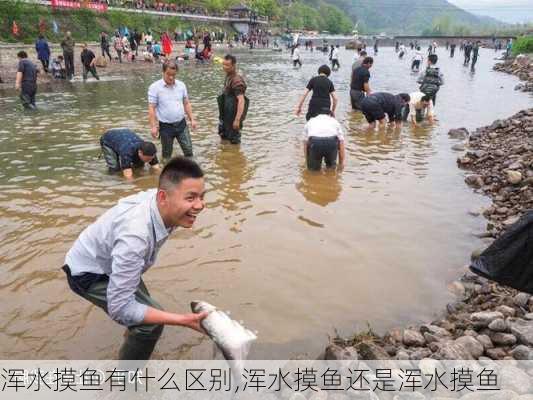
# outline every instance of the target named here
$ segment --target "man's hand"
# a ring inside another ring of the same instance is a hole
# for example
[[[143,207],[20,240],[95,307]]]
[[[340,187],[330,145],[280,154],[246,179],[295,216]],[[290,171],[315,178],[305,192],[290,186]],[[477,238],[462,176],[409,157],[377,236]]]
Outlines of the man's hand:
[[[208,312],[203,312],[201,313],[195,313],[185,314],[183,315],[184,319],[183,326],[185,326],[192,329],[204,334],[206,334],[206,331],[202,328],[201,324],[200,324],[202,320],[208,316]]]
[[[301,105],[297,107],[295,113],[295,115],[299,117],[301,115],[302,111],[302,107]]]
[[[238,131],[240,128],[240,124],[238,120],[234,120],[232,126],[233,130]]]
[[[191,119],[190,124],[191,122],[191,128],[193,131],[196,130],[197,126],[197,123],[195,119]]]
[[[159,136],[159,130],[158,126],[152,126],[151,129],[151,134],[154,139],[157,139]]]

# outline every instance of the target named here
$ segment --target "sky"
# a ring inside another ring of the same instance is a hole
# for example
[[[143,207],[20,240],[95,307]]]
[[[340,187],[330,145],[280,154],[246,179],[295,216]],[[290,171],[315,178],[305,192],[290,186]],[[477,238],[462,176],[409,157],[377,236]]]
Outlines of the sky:
[[[447,0],[451,3],[473,13],[492,17],[508,23],[514,23],[533,22],[533,0]]]

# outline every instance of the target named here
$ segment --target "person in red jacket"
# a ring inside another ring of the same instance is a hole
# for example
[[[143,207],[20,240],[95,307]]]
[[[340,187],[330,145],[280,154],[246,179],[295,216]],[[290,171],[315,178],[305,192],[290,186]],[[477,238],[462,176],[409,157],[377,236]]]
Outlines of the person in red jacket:
[[[161,41],[164,55],[168,59],[170,55],[172,52],[172,43],[170,38],[167,32],[164,32],[161,37]]]

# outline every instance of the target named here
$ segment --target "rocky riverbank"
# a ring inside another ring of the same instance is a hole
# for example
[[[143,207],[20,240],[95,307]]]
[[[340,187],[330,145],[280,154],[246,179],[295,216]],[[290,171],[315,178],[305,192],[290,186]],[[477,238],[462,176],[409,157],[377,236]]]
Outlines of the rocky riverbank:
[[[417,360],[425,358],[446,359],[467,359],[520,360],[533,359],[533,296],[491,282],[470,272],[465,266],[465,273],[460,279],[450,285],[450,290],[457,295],[457,301],[448,305],[441,318],[424,325],[392,330],[380,337],[370,330],[347,339],[336,338],[325,351],[325,359],[381,359]],[[496,238],[509,226],[518,220],[525,210],[533,207],[533,108],[520,112],[505,120],[497,120],[492,125],[478,129],[471,133],[464,128],[450,130],[449,136],[461,142],[453,146],[455,150],[466,150],[458,159],[459,166],[470,171],[465,179],[468,184],[488,195],[493,201],[491,206],[478,212],[488,219],[487,230],[481,235],[491,240]]]
[[[492,68],[497,71],[509,73],[518,76],[522,82],[518,84],[515,88],[515,90],[519,90],[525,92],[533,92],[533,57],[526,55],[519,55],[513,59],[505,60],[504,62],[495,64],[496,65]]]

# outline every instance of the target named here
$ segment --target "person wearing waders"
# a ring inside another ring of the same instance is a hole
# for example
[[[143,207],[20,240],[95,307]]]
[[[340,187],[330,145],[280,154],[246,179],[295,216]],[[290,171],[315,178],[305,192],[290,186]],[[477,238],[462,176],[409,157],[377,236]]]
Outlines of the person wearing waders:
[[[337,164],[337,157],[339,168],[343,166],[345,157],[344,136],[342,128],[339,122],[334,118],[325,109],[320,111],[318,115],[310,119],[304,127],[304,151],[307,168],[310,170],[317,171],[321,169],[323,159],[327,168],[335,168]]]
[[[327,112],[334,116],[338,100],[336,94],[334,86],[329,77],[331,73],[331,69],[326,65],[321,65],[318,70],[318,76],[313,77],[308,83],[304,92],[297,105],[295,114],[299,116],[301,115],[303,104],[310,91],[312,95],[306,116],[307,121],[321,113]]]
[[[36,109],[35,98],[37,90],[37,74],[40,72],[32,61],[28,60],[26,51],[20,51],[16,54],[19,60],[16,78],[15,89],[20,92],[20,98],[24,108],[32,110]]]
[[[152,296],[142,279],[142,275],[155,264],[158,252],[176,228],[192,228],[198,215],[205,207],[204,198],[205,192],[203,172],[195,161],[182,157],[177,157],[168,162],[160,175],[158,188],[142,192],[123,198],[113,207],[104,213],[81,233],[66,255],[63,270],[66,275],[68,284],[72,291],[103,310],[112,320],[128,328],[118,354],[119,360],[149,360],[165,325],[182,326],[204,333],[200,324],[208,313],[177,313],[164,311],[162,307]],[[101,335],[100,326],[94,326],[87,334],[100,343],[113,341]]]
[[[436,96],[440,88],[444,83],[444,79],[442,73],[440,73],[439,68],[435,66],[438,60],[438,56],[436,54],[432,54],[428,56],[427,62],[427,66],[426,70],[423,75],[417,81],[420,85],[420,91],[430,97],[434,106],[436,103]]]
[[[237,71],[237,61],[235,56],[228,54],[224,57],[222,65],[226,76],[223,93],[217,97],[217,101],[219,109],[219,123],[218,132],[222,140],[229,140],[231,144],[239,144],[241,141],[241,131],[243,126],[243,122],[246,117],[249,105],[249,101],[245,94],[247,87],[243,77]]]
[[[352,74],[350,86],[350,95],[351,105],[353,110],[360,110],[360,102],[367,96],[372,92],[369,85],[370,75],[369,71],[373,64],[373,57],[366,57],[363,61],[362,65],[354,70]]]
[[[471,72],[475,70],[475,65],[477,62],[479,53],[479,49],[480,41],[476,42],[472,49]]]
[[[72,80],[74,76],[75,72],[74,63],[74,51],[75,43],[71,36],[71,32],[67,31],[65,37],[61,43],[61,47],[63,51],[63,55],[65,62],[66,75],[68,80]]]

